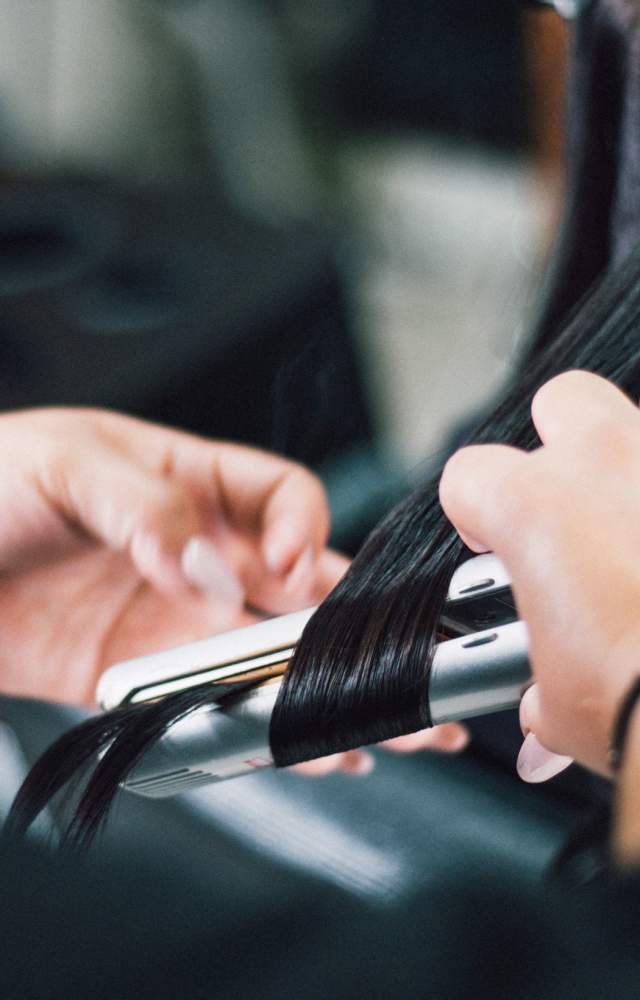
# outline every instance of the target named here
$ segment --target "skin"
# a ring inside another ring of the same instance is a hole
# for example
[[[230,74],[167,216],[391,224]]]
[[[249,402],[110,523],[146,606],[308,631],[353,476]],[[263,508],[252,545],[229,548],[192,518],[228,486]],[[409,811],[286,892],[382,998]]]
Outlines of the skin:
[[[320,480],[299,465],[256,449],[207,440],[111,412],[82,409],[41,409],[0,416],[0,453],[4,457],[0,488],[0,617],[3,639],[0,650],[0,688],[8,693],[90,705],[100,673],[113,662],[183,643],[258,620],[261,614],[284,613],[317,603],[332,589],[349,565],[343,557],[327,548],[330,515]],[[235,597],[208,576],[205,584],[186,573],[182,557],[187,543],[195,537],[214,547],[235,587]],[[361,750],[306,764],[307,773],[321,774],[339,768],[357,774],[371,769],[372,759]],[[396,749],[455,748],[465,739],[455,726],[442,728],[399,743]]]
[[[625,748],[625,757],[620,776],[616,801],[615,818],[612,849],[614,856],[621,867],[638,869],[640,862],[640,712],[636,712],[630,723]]]
[[[600,774],[610,775],[607,754],[616,715],[623,697],[640,670],[640,411],[619,389],[595,375],[577,371],[561,374],[543,386],[533,401],[532,416],[543,445],[530,455],[505,446],[473,446],[458,451],[445,467],[440,486],[441,505],[456,528],[474,551],[491,549],[501,557],[511,574],[519,612],[529,628],[531,661],[535,683],[527,691],[520,706],[523,733],[533,733],[544,748],[575,759]],[[640,784],[636,761],[640,761],[640,725],[636,714],[629,737],[638,753],[627,754],[620,784],[618,842],[624,840],[627,858],[632,847],[640,854]]]

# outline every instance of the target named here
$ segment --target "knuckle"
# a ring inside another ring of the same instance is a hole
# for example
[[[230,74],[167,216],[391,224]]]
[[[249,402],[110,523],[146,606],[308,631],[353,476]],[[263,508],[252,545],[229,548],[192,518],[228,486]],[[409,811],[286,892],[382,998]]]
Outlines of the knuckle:
[[[46,456],[42,470],[42,479],[47,493],[60,497],[66,493],[70,476],[76,461],[76,451],[69,442],[62,440],[53,440],[46,443]]]
[[[54,437],[61,433],[74,434],[82,434],[96,429],[98,422],[97,418],[100,411],[89,407],[61,407],[52,406],[39,408],[24,412],[23,416],[35,428],[44,434],[49,434]]]
[[[84,467],[86,454],[85,442],[81,439],[44,433],[39,435],[33,453],[38,456],[39,478],[49,496],[57,498],[64,503],[72,503],[74,493],[85,475]]]

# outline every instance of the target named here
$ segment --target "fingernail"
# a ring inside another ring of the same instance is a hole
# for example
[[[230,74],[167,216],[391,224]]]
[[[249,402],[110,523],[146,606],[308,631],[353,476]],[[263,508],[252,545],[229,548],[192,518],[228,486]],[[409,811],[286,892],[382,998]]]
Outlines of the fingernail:
[[[206,594],[214,596],[230,604],[241,604],[244,599],[244,592],[240,583],[225,563],[212,542],[202,536],[193,536],[186,544],[181,555],[181,565],[184,576],[190,584]]]
[[[313,576],[314,557],[313,548],[310,543],[302,552],[286,580],[284,589],[286,594],[295,594],[303,590],[310,588]]]
[[[556,754],[546,749],[532,732],[526,736],[519,753],[517,763],[517,772],[521,779],[528,783],[542,783],[552,778],[564,770],[573,763],[573,758]]]

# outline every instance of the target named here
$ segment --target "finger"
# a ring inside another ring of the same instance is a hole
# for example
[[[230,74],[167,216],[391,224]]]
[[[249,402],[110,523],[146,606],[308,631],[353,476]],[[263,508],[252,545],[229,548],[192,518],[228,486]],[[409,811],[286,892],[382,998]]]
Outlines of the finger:
[[[293,766],[290,770],[308,777],[323,777],[332,773],[341,772],[356,775],[365,775],[371,773],[375,766],[375,758],[369,752],[358,749],[328,756]]]
[[[330,549],[325,549],[319,557],[316,563],[315,572],[312,587],[312,603],[320,602],[330,593],[343,577],[349,568],[350,561],[340,553]]]
[[[340,769],[343,773],[361,776],[369,774],[375,769],[375,759],[372,754],[364,750],[355,750],[344,753]]]
[[[425,750],[431,750],[439,752],[453,753],[461,751],[468,745],[470,736],[468,730],[459,723],[447,723],[442,725],[385,741],[379,745],[390,751],[398,753],[413,753]]]
[[[41,474],[41,486],[50,503],[63,514],[68,521],[115,550],[127,551],[141,575],[159,589],[168,592],[187,589],[188,583],[183,572],[182,557],[189,540],[197,537],[201,527],[201,516],[189,490],[180,484],[141,468],[108,443],[97,438],[86,445],[53,457]],[[218,595],[221,599],[238,598],[238,585],[218,559],[216,566],[219,584]],[[209,574],[209,589],[214,590],[212,569]]]
[[[319,480],[305,469],[297,466],[290,466],[284,475],[279,479],[277,487],[269,494],[262,513],[262,551],[267,566],[274,573],[284,573],[293,566],[292,575],[296,568],[295,563],[308,554],[308,562],[313,562],[326,545],[329,533],[330,519],[328,504],[324,490]],[[296,582],[293,578],[290,586],[295,588]]]
[[[541,728],[541,715],[539,689],[538,684],[533,683],[525,691],[520,703],[519,710],[519,721],[523,737],[526,737],[530,731],[539,732]]]
[[[500,550],[503,539],[508,537],[512,528],[514,490],[527,469],[528,456],[514,448],[501,445],[477,445],[464,448],[455,453],[446,464],[441,477],[439,489],[441,505],[446,515],[463,538],[474,540],[476,549]]]
[[[288,575],[297,570],[301,577],[326,544],[329,532],[330,518],[325,492],[319,479],[303,467],[280,457],[259,450],[224,443],[213,446],[216,452],[213,473],[217,507],[234,527],[241,531],[255,533],[260,539],[260,546],[265,564],[273,574]],[[302,559],[302,568],[297,567]]]
[[[326,549],[320,553],[319,558],[308,562],[303,573],[293,571],[286,577],[277,576],[259,567],[257,573],[249,573],[247,564],[242,565],[228,557],[225,550],[225,557],[234,567],[238,576],[245,584],[247,602],[252,606],[270,615],[281,615],[320,604],[340,580],[348,568],[349,563],[347,559],[334,551]]]
[[[324,549],[316,559],[309,545],[303,552],[285,580],[282,587],[277,585],[265,588],[275,592],[270,602],[268,592],[264,597],[270,605],[283,611],[294,610],[320,603],[343,577],[349,565],[349,561],[343,556],[333,551]]]
[[[615,385],[598,375],[580,370],[574,370],[560,374],[544,384],[534,396],[531,409],[533,422],[544,445],[560,439],[567,439],[586,436],[595,426],[632,419],[637,420],[638,415],[637,408]]]
[[[99,413],[97,417],[101,427],[117,437],[120,446],[139,462],[156,471],[188,485],[209,509],[224,516],[236,529],[260,535],[265,563],[273,573],[284,574],[291,572],[309,544],[315,557],[325,545],[328,537],[330,518],[325,492],[319,479],[303,467],[289,460],[255,448],[208,440],[119,415]]]
[[[556,776],[574,763],[571,757],[554,753],[546,748],[535,733],[542,729],[542,722],[540,706],[539,686],[534,683],[524,694],[520,707],[520,723],[524,738],[517,760],[517,773],[522,780],[528,783],[542,783]]]

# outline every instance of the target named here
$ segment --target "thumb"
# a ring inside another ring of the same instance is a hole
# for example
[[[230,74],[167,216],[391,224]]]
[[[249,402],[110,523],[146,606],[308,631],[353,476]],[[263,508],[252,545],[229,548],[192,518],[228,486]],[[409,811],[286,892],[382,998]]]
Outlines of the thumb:
[[[540,708],[539,687],[534,683],[524,694],[520,707],[520,724],[525,738],[520,750],[517,761],[517,771],[520,778],[527,783],[541,783],[551,779],[563,771],[573,763],[573,758],[557,754],[547,749],[536,736],[536,731],[540,731]]]
[[[44,485],[49,500],[69,521],[114,550],[126,551],[142,577],[159,589],[171,593],[188,588],[190,584],[242,601],[242,589],[209,541],[200,537],[204,520],[195,499],[186,486],[140,466],[109,444],[100,442],[89,448],[79,448],[59,461]],[[214,586],[217,577],[220,585]]]

